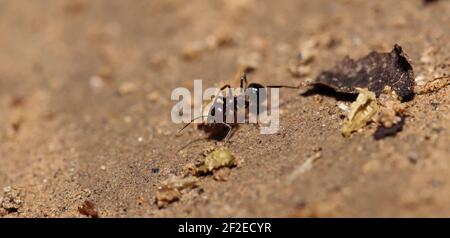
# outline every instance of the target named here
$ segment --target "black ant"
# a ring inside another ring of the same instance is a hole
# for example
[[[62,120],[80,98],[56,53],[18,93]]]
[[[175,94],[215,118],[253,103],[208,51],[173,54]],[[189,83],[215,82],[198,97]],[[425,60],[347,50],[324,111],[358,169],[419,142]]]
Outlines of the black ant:
[[[215,138],[219,140],[223,139],[224,128],[227,132],[224,141],[225,145],[232,135],[233,129],[238,126],[237,120],[238,114],[237,116],[238,109],[244,108],[247,109],[256,106],[257,110],[256,114],[260,114],[259,105],[267,100],[267,95],[266,88],[291,88],[295,89],[300,88],[295,86],[274,85],[268,86],[264,86],[258,83],[252,83],[248,84],[245,71],[240,78],[240,87],[241,93],[237,95],[232,94],[231,86],[227,84],[221,87],[217,95],[213,98],[213,102],[205,115],[195,118],[190,122],[180,129],[179,133],[197,119],[206,117],[206,124],[203,124],[201,128],[205,131],[210,133],[209,138]],[[252,94],[256,95],[256,104],[255,106],[253,100],[249,100],[249,97],[242,92],[248,90],[248,95]],[[219,96],[219,95],[224,89],[229,89],[229,94],[234,96],[229,97]],[[228,115],[233,115],[234,119],[232,123],[227,123],[226,119]],[[216,113],[220,113],[219,116],[222,116],[221,120],[216,120]],[[234,108],[227,108],[227,105],[234,105]],[[243,105],[239,105],[238,101],[243,101]],[[240,98],[244,96],[244,100]]]

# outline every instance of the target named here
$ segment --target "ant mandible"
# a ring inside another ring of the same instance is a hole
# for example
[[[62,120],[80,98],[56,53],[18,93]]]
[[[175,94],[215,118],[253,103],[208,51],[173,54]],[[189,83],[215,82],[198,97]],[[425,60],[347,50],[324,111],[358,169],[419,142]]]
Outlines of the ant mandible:
[[[213,99],[213,102],[207,111],[206,115],[200,116],[194,119],[179,130],[179,133],[196,120],[202,118],[206,118],[206,122],[207,126],[205,130],[214,134],[226,127],[228,130],[224,140],[225,145],[231,137],[234,128],[238,125],[237,120],[238,115],[237,114],[239,107],[243,107],[247,109],[252,106],[253,102],[241,92],[248,90],[248,94],[256,94],[256,105],[257,110],[256,114],[260,114],[259,105],[267,100],[267,95],[266,88],[288,88],[297,89],[300,87],[294,86],[276,85],[264,86],[258,83],[252,83],[248,84],[246,72],[244,72],[240,78],[240,94],[234,96],[229,84],[222,86],[219,91]],[[229,89],[229,95],[233,95],[231,97],[221,96],[220,94],[225,89]],[[226,122],[227,115],[231,115],[235,118],[232,123]],[[244,96],[244,105],[238,105],[239,98]],[[221,113],[217,115],[222,116],[222,120],[216,121],[216,113]],[[235,106],[232,108],[227,108],[227,104]]]

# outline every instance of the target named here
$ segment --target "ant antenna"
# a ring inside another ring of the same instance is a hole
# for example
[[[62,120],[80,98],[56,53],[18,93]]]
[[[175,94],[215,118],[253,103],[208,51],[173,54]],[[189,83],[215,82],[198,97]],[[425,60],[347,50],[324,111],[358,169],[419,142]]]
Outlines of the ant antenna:
[[[209,138],[199,138],[194,140],[193,140],[179,148],[176,152],[176,153],[180,153],[179,152],[187,147],[188,147],[188,146],[200,141],[206,140]]]
[[[244,71],[241,76],[240,81],[240,88],[244,89],[243,87],[245,82],[245,86],[247,89],[247,83],[248,85],[246,74],[246,72]]]
[[[207,117],[203,115],[198,117],[197,117],[191,120],[191,121],[178,131],[179,134],[181,131],[182,131],[196,120],[200,118],[202,118]]]
[[[299,86],[295,86],[279,85],[270,85],[265,87],[270,88],[289,88],[296,89],[300,88]]]

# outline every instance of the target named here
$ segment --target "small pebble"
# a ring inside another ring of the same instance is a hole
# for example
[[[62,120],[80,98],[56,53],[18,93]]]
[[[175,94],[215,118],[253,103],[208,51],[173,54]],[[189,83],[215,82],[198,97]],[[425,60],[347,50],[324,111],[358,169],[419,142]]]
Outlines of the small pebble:
[[[99,77],[101,76],[95,75],[91,77],[89,81],[89,86],[90,84],[91,88],[96,89],[100,89],[104,87],[104,82],[103,78]]]
[[[137,90],[137,86],[134,83],[130,82],[125,82],[121,84],[118,91],[120,95],[127,95]]]
[[[157,102],[160,97],[159,93],[156,91],[154,91],[146,95],[147,100],[154,103],[155,102]]]
[[[11,186],[7,186],[3,188],[3,192],[5,192],[6,193],[11,191],[12,190]]]

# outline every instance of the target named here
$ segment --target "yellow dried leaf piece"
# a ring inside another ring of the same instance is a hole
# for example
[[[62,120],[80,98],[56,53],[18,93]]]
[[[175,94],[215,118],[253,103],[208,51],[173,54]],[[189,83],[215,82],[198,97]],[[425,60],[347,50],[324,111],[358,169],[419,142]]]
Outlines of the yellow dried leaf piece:
[[[346,137],[350,136],[352,132],[356,131],[365,126],[369,122],[370,122],[375,115],[378,109],[378,107],[375,93],[370,91],[366,89],[357,88],[359,94],[355,102],[351,103],[350,111],[348,115],[348,119],[344,126],[342,130],[342,134]]]
[[[232,155],[231,151],[225,148],[221,149],[215,150],[213,152],[206,156],[202,162],[198,165],[193,168],[192,169],[192,173],[195,175],[202,175],[207,174],[224,167],[231,167],[236,166],[236,160],[234,156]]]
[[[379,106],[377,115],[375,117],[375,121],[385,127],[389,128],[401,121],[401,116],[406,109],[405,105],[401,103],[401,98],[388,86],[386,86],[383,91],[380,95],[378,99],[378,104]]]
[[[171,203],[179,200],[181,196],[181,191],[185,189],[191,189],[197,186],[198,179],[194,177],[185,177],[173,176],[168,179],[162,182],[156,193],[156,198],[155,196],[156,203],[159,208],[162,208],[166,206]]]
[[[186,188],[190,188],[195,187],[197,182],[198,182],[198,179],[194,177],[187,177],[173,176],[168,179],[162,182],[160,187],[164,187],[166,188],[182,190]]]

